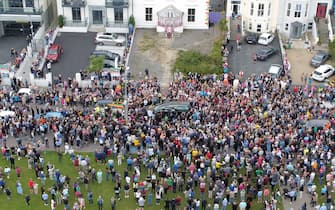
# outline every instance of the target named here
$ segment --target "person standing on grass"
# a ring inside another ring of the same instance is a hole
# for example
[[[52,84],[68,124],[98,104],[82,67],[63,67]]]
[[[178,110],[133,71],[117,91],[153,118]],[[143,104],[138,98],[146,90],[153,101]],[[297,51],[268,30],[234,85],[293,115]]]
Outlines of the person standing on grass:
[[[100,194],[97,200],[98,208],[98,210],[102,210],[103,208],[103,199]]]
[[[42,196],[42,200],[45,206],[49,205],[48,204],[48,199],[49,197],[47,193],[45,192],[43,192]]]
[[[11,192],[9,188],[6,188],[5,191],[8,201],[9,200],[11,199]]]
[[[112,197],[111,200],[111,210],[115,210],[116,205],[116,201],[114,197]]]
[[[25,198],[26,205],[30,206],[30,201],[31,199],[29,195],[26,195]]]

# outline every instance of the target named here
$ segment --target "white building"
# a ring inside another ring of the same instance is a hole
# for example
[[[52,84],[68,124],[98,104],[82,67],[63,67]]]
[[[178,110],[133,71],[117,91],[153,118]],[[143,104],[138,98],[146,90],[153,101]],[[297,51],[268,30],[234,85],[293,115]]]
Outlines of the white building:
[[[58,14],[65,16],[65,24],[62,30],[65,31],[83,31],[93,30],[113,32],[126,32],[128,29],[128,21],[130,16],[133,15],[135,19],[136,27],[141,28],[156,28],[158,32],[182,32],[184,28],[187,29],[208,29],[209,0],[123,0],[57,0],[57,4]]]
[[[325,18],[332,7],[332,0],[242,0],[228,0],[227,5],[227,16],[228,18],[234,15],[237,15],[241,17],[244,31],[257,33],[270,32],[275,32],[276,30],[290,38],[301,38],[306,31],[312,30],[313,26],[313,19],[316,17],[321,18]]]
[[[50,4],[47,3],[47,0],[0,0],[0,36],[7,34],[19,33],[21,32],[26,35],[31,33],[31,25],[33,25],[33,30],[37,29],[41,25],[43,17],[48,18],[45,16],[45,12]]]

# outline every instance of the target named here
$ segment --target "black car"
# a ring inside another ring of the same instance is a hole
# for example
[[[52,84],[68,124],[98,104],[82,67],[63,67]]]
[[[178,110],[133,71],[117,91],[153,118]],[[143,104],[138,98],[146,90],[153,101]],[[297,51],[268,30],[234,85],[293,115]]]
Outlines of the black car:
[[[116,61],[114,60],[117,59],[118,59],[118,62],[121,62],[121,56],[119,54],[115,53],[105,50],[94,50],[96,51],[92,51],[94,52],[90,54],[93,56],[104,56],[106,60]]]
[[[310,64],[314,67],[318,67],[323,64],[330,58],[330,54],[326,52],[322,51],[318,51],[318,53],[314,55],[312,59],[311,58],[311,62]]]
[[[263,49],[259,49],[256,53],[257,60],[259,60],[264,61],[272,56],[276,53],[276,50],[272,48],[261,48]]]
[[[105,59],[104,64],[104,68],[108,68],[108,69],[110,68],[114,68],[118,65],[114,63],[116,62],[114,61]]]
[[[246,43],[251,44],[256,44],[258,40],[258,36],[255,34],[250,34],[246,36],[245,39]]]

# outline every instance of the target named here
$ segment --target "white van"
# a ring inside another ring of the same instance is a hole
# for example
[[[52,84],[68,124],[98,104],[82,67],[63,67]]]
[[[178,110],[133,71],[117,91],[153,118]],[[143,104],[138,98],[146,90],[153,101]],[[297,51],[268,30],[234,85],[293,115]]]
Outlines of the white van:
[[[258,44],[264,45],[268,45],[269,44],[273,41],[274,37],[274,35],[269,33],[265,33],[261,34],[261,35],[258,40]]]

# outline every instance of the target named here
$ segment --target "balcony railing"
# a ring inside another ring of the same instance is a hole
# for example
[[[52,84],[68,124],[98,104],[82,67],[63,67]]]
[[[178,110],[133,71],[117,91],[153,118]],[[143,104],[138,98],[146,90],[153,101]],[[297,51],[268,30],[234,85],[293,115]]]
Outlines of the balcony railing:
[[[117,8],[128,8],[129,4],[128,0],[105,0],[105,5],[106,7]]]
[[[79,20],[81,21],[75,20],[67,20],[64,22],[64,26],[67,27],[86,27],[88,24],[87,18],[84,20]]]
[[[106,23],[106,27],[121,28],[127,28],[128,26],[128,22],[122,21],[108,21],[107,19]]]
[[[24,7],[26,8],[20,7],[0,7],[0,14],[14,14],[31,15],[41,15],[43,11],[42,8],[43,7],[38,8],[30,7]]]
[[[85,7],[86,5],[86,0],[62,0],[62,3],[63,7]]]

